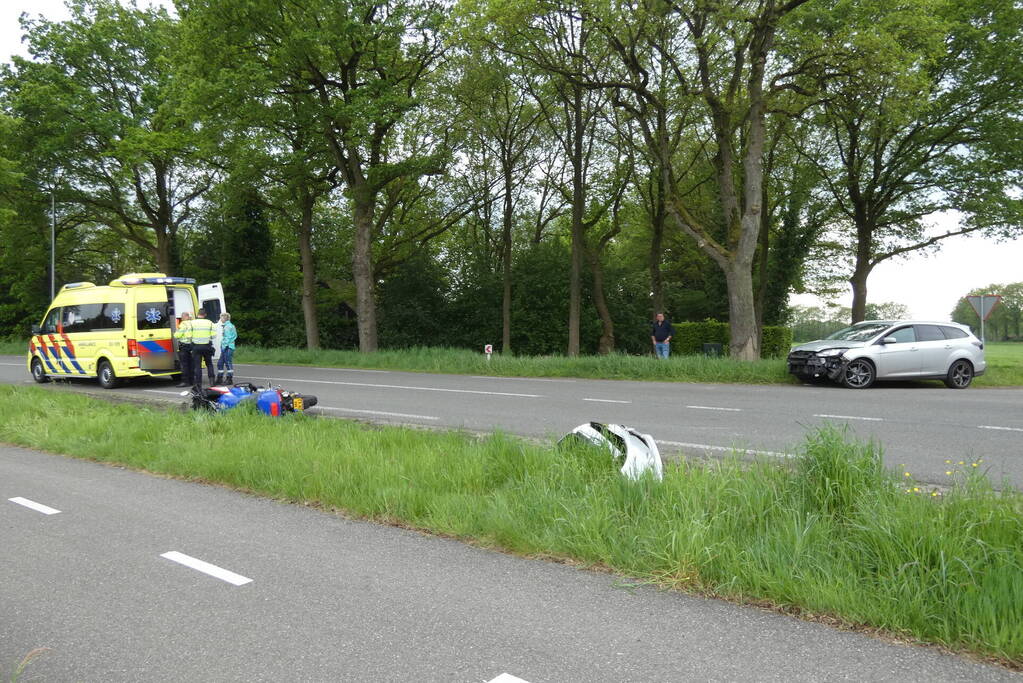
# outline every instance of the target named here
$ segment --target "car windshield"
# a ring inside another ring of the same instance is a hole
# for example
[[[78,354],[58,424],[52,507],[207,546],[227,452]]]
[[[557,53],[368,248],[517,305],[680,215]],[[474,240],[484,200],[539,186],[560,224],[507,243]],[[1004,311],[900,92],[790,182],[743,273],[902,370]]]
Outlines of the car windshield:
[[[848,327],[838,331],[825,338],[828,340],[859,341],[867,341],[886,329],[891,326],[891,322],[865,322]]]

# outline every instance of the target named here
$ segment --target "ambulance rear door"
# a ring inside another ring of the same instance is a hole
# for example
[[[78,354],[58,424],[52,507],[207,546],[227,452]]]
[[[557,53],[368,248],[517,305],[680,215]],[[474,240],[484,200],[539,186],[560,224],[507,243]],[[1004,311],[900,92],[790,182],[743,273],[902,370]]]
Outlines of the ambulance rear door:
[[[172,335],[174,328],[174,301],[165,287],[159,286],[143,286],[131,289],[134,295],[135,307],[136,345],[139,362],[139,369],[152,372],[164,372],[176,370],[176,355]]]
[[[197,285],[197,293],[200,307],[204,309],[207,318],[217,326],[217,335],[214,340],[214,359],[219,358],[221,347],[222,330],[219,325],[221,313],[226,312],[226,305],[221,282]]]

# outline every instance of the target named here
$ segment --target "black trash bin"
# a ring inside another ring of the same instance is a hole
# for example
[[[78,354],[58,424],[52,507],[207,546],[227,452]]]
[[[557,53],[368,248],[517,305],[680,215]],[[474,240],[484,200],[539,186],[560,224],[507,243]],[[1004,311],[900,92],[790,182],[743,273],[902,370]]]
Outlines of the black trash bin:
[[[702,343],[702,354],[709,356],[721,356],[723,353],[723,345],[720,343]]]

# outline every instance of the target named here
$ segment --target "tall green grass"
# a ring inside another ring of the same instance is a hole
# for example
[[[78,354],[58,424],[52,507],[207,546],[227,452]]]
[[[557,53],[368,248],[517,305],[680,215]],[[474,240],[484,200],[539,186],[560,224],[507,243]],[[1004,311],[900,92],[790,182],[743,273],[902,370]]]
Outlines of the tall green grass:
[[[583,449],[559,451],[499,435],[480,440],[461,434],[363,426],[355,423],[300,416],[274,420],[240,410],[222,415],[163,412],[153,408],[105,404],[85,397],[37,389],[0,386],[5,413],[0,440],[197,480],[216,482],[284,500],[316,503],[370,519],[405,524],[507,550],[598,565],[657,584],[740,600],[766,601],[789,610],[879,628],[898,635],[998,658],[1013,667],[1023,667],[1023,497],[1013,490],[995,492],[976,466],[957,471],[947,492],[921,491],[902,474],[884,470],[877,445],[855,442],[831,428],[810,434],[792,466],[735,460],[707,464],[682,461],[668,465],[663,482],[624,480],[604,454]]]
[[[236,353],[236,362],[381,369],[441,373],[524,377],[572,377],[606,379],[742,383],[766,384],[788,381],[785,362],[781,359],[766,359],[754,362],[740,362],[728,358],[676,355],[664,361],[648,356],[636,356],[616,353],[603,356],[521,356],[493,354],[489,362],[484,354],[464,349],[422,347],[399,350],[382,350],[369,355],[354,351],[322,350],[314,351],[292,348],[261,348],[243,347]]]

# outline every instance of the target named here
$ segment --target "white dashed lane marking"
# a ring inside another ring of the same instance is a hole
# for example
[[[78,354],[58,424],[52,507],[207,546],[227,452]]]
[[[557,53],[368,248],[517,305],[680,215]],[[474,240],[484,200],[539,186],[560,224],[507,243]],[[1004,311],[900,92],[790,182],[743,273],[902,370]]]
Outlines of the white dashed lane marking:
[[[160,555],[164,558],[234,585],[239,586],[252,582],[252,579],[246,577],[198,559],[176,551],[170,551]]]
[[[1023,432],[1023,428],[1008,427],[998,426],[985,425],[981,425],[977,427],[983,429],[1004,431],[1008,431]]]
[[[502,674],[491,680],[486,683],[527,683],[529,682],[517,677],[507,673],[502,673]]]
[[[440,419],[439,417],[392,412],[358,409],[341,408],[326,406],[317,406],[318,408],[326,410],[348,413],[375,415],[405,418],[427,420],[435,421]]]
[[[815,414],[814,417],[823,418],[869,421],[883,421],[883,418],[872,417],[854,416],[827,414]]]
[[[542,398],[541,395],[474,390],[441,388],[417,386],[394,385],[336,381],[289,378],[278,378],[274,377],[272,382],[285,382],[306,383],[381,388],[452,393],[459,393],[481,395],[487,395],[530,398]]]
[[[688,405],[685,407],[690,409],[705,410],[720,411],[733,412],[741,412],[743,409],[724,407],[705,406],[693,405]]]
[[[21,497],[8,498],[9,501],[47,515],[59,514],[61,511],[37,502]]]
[[[582,398],[583,401],[595,402],[599,402],[619,404],[631,404],[633,401],[623,400],[602,399],[594,398]]]
[[[682,442],[666,440],[655,440],[659,444],[669,445],[684,448],[688,448],[711,451],[731,453],[734,452],[747,455],[762,455],[781,458],[791,458],[795,456],[788,453],[759,450],[736,448],[693,443]]]
[[[472,378],[490,380],[502,380],[543,382],[563,382],[567,383],[574,382],[574,379],[566,378],[544,378],[522,377],[509,377],[494,375],[489,376],[469,376]]]
[[[327,368],[311,367],[310,365],[309,369],[342,372],[376,373],[381,374],[387,374],[391,372],[387,370],[367,369],[343,368]],[[265,366],[246,364],[239,364],[235,363],[234,368],[265,368],[271,371],[275,366]]]

